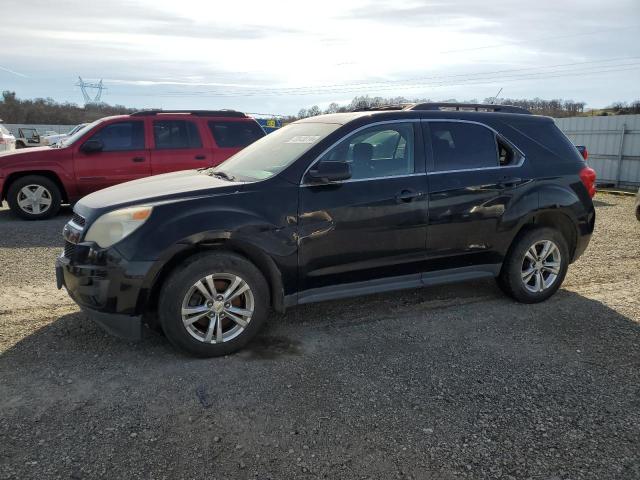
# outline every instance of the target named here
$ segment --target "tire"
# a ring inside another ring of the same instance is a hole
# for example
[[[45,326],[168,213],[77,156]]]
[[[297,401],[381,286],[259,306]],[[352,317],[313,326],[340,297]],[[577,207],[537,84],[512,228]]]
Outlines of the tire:
[[[640,221],[640,205],[636,207],[636,209],[635,214],[638,221]]]
[[[226,252],[212,252],[194,255],[172,273],[162,287],[158,309],[160,324],[168,340],[177,348],[192,355],[200,357],[214,357],[233,353],[245,346],[258,332],[266,320],[269,309],[269,287],[261,272],[249,261],[238,255]],[[219,301],[221,296],[229,295],[231,302]],[[249,288],[236,297],[232,294],[245,288]],[[233,316],[245,322],[245,327],[232,318]],[[235,278],[243,282],[234,289]],[[217,294],[212,294],[211,281],[214,286]],[[197,284],[204,288],[205,296]]]
[[[60,189],[56,183],[47,177],[35,175],[28,175],[20,178],[14,181],[10,186],[7,193],[7,201],[13,213],[22,218],[28,220],[40,220],[50,218],[56,215],[60,208],[62,199]],[[26,193],[27,190],[31,191],[34,195],[38,192],[42,192],[39,197],[40,201],[38,208],[35,203],[21,204],[25,200],[30,200]]]
[[[25,145],[21,142],[16,142],[16,146],[15,144],[16,149],[20,149],[25,148]]]
[[[508,252],[497,280],[499,286],[509,296],[522,303],[536,303],[544,301],[553,295],[561,285],[565,277],[569,263],[569,252],[565,238],[560,232],[551,228],[537,228],[525,232],[517,237]],[[549,241],[551,246],[547,258],[540,261],[541,255]],[[536,262],[531,261],[532,253],[531,247],[536,250]],[[540,272],[541,278],[536,272]]]

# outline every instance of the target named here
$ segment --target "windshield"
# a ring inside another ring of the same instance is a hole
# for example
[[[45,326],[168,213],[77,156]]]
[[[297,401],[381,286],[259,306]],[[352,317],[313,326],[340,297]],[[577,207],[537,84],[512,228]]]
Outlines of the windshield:
[[[80,138],[88,131],[103,121],[101,120],[97,120],[92,123],[87,124],[65,139],[60,142],[59,141],[59,145],[64,147],[69,146],[76,142]]]
[[[229,177],[244,180],[265,180],[279,173],[328,135],[341,126],[340,124],[309,123],[296,123],[284,127],[253,143],[230,158],[214,169],[213,173],[219,173]]]
[[[71,136],[72,135],[88,124],[83,123],[76,126],[67,133],[67,135]]]

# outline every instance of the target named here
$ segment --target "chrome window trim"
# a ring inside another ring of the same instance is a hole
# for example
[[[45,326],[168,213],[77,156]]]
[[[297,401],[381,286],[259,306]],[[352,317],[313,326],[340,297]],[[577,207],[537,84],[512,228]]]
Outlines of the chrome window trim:
[[[418,118],[413,118],[409,119],[399,119],[380,121],[367,124],[351,131],[332,144],[318,155],[305,170],[301,178],[299,186],[304,187],[322,185],[320,184],[313,184],[303,183],[308,171],[328,152],[344,140],[354,134],[366,129],[380,125],[391,124],[414,123],[418,123],[422,120]],[[421,175],[425,175],[425,172],[417,173],[415,172],[410,174],[405,174],[381,177],[375,177],[363,179],[350,179],[341,181],[331,182],[328,184],[354,183],[352,182],[366,181],[413,176]],[[415,134],[414,136],[414,155],[415,153]]]
[[[497,170],[512,168],[519,168],[525,163],[526,158],[521,149],[516,146],[513,142],[508,139],[502,134],[490,126],[486,124],[477,121],[454,119],[421,119],[421,122],[432,123],[438,122],[459,123],[466,123],[479,125],[493,132],[496,139],[499,139],[505,143],[520,155],[520,159],[517,164],[503,166],[499,165],[488,167],[483,167],[460,169],[456,169],[436,171],[427,171],[427,175],[435,175],[451,173],[472,172],[476,171]]]

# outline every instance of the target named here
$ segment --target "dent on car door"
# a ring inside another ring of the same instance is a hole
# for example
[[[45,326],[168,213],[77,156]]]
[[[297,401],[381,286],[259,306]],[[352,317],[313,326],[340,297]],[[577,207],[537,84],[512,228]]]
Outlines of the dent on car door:
[[[424,170],[424,156],[418,123],[399,122],[373,126],[349,135],[321,157],[319,161],[345,161],[351,165],[352,179],[339,182],[311,183],[305,178],[300,189],[299,239],[299,258],[300,290],[310,292],[323,288],[340,288],[340,284],[383,280],[390,277],[404,277],[415,275],[418,282],[425,251],[427,214],[426,177]],[[304,302],[304,291],[300,299]]]
[[[504,225],[513,206],[526,191],[526,186],[530,177],[525,159],[516,147],[487,127],[476,123],[456,121],[423,122],[423,131],[433,157],[428,167],[429,195],[429,232],[427,248],[430,257],[429,270],[470,267],[480,265],[499,265],[511,239],[512,232]]]

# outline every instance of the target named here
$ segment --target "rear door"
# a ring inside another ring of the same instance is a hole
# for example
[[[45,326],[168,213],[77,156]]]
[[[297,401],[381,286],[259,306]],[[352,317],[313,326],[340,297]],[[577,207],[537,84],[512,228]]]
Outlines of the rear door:
[[[207,124],[216,146],[215,152],[214,165],[218,165],[231,156],[255,141],[265,136],[265,133],[258,123],[253,120],[209,120]]]
[[[527,190],[530,174],[525,158],[517,148],[487,126],[479,123],[464,121],[423,121],[423,132],[427,141],[426,148],[431,154],[428,163],[429,201],[429,218],[427,250],[430,258],[429,270],[472,267],[480,265],[498,265],[512,237],[511,229],[505,228],[506,222],[505,215]]]
[[[214,156],[212,150],[204,145],[199,121],[195,119],[152,119],[153,145],[151,151],[151,163],[152,175],[176,171],[210,167],[213,165]]]
[[[108,123],[87,138],[84,143],[89,140],[100,140],[103,145],[102,151],[89,153],[82,152],[81,145],[74,153],[75,172],[79,191],[83,195],[117,184],[151,175],[149,152],[145,145],[144,120],[126,120]]]

